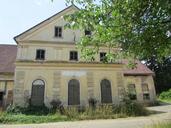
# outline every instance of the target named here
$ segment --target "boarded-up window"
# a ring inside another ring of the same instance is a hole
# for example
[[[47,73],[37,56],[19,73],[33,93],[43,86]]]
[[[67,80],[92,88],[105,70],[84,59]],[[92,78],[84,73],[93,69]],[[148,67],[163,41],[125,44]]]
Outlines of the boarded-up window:
[[[101,103],[112,103],[112,98],[111,85],[110,81],[106,79],[105,79],[101,81]]]
[[[148,84],[142,84],[142,85],[143,99],[145,100],[149,100],[150,99],[150,95],[149,91]]]
[[[128,87],[128,94],[130,99],[132,100],[136,100],[137,98],[136,91],[135,84],[129,84]]]
[[[5,91],[5,90],[6,86],[5,88],[6,84],[5,81],[0,81],[0,91]]]
[[[13,90],[8,90],[7,98],[6,101],[6,105],[12,104],[13,100]]]
[[[69,81],[68,86],[68,105],[79,105],[80,103],[80,85],[78,80],[73,79]]]
[[[31,105],[36,106],[42,106],[44,103],[44,96],[45,84],[43,80],[37,79],[39,80],[35,80],[32,85],[32,89],[31,100]]]
[[[3,92],[0,92],[0,108],[3,104]]]
[[[7,82],[5,81],[0,81],[0,106],[1,108],[4,104],[4,97],[6,90],[7,85],[6,87]]]

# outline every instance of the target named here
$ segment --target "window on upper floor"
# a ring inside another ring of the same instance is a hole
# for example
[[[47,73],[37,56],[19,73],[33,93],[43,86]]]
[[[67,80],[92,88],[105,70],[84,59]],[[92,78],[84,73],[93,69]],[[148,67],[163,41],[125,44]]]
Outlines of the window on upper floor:
[[[56,26],[55,29],[55,37],[60,38],[62,37],[62,27]]]
[[[36,60],[45,60],[45,50],[42,49],[38,49],[36,52]]]
[[[100,60],[101,62],[105,62],[106,60],[106,52],[100,52]]]
[[[78,52],[76,51],[70,51],[70,60],[78,61]]]
[[[128,95],[131,101],[132,100],[136,100],[137,99],[136,90],[135,84],[129,84],[128,87]]]
[[[91,31],[87,30],[85,30],[85,35],[87,36],[91,36]]]
[[[146,100],[150,100],[150,94],[148,84],[145,83],[143,84],[142,85],[143,99]]]

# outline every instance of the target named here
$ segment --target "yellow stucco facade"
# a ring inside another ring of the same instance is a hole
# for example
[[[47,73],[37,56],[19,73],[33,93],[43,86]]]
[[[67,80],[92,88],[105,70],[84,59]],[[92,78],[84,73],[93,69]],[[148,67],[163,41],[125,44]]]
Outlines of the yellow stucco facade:
[[[54,26],[62,26],[62,29],[66,22],[63,18],[63,15],[74,12],[78,8],[72,6],[54,16],[20,35],[15,38],[18,44],[18,49],[16,61],[15,75],[14,94],[13,101],[15,105],[23,106],[27,106],[29,99],[33,99],[33,85],[35,80],[42,80],[44,83],[43,101],[45,105],[50,107],[50,101],[60,99],[64,105],[67,106],[69,102],[69,81],[73,79],[79,81],[79,95],[80,101],[79,105],[88,105],[88,98],[95,98],[99,104],[102,102],[102,89],[101,84],[102,80],[107,80],[110,82],[110,86],[112,103],[117,104],[123,97],[124,93],[127,89],[127,85],[131,84],[135,84],[137,100],[144,103],[142,84],[144,83],[148,85],[150,98],[149,96],[148,101],[154,102],[156,97],[152,74],[136,75],[124,75],[125,64],[121,63],[105,64],[101,63],[99,54],[96,55],[94,62],[89,63],[81,58],[81,52],[76,47],[75,42],[78,41],[83,33],[79,30],[61,29],[63,30],[62,37],[58,38],[54,37]],[[43,49],[45,52],[45,60],[36,60],[36,50]],[[78,61],[72,61],[69,59],[70,55],[70,51],[78,51]],[[108,48],[101,48],[99,52],[107,52]],[[116,48],[112,51],[115,52]]]
[[[23,104],[24,99],[23,98],[25,97],[23,92],[26,92],[29,98],[31,98],[32,84],[33,81],[37,79],[41,79],[45,81],[45,96],[44,94],[45,104],[47,105],[54,99],[60,99],[64,105],[68,105],[68,82],[72,79],[76,79],[79,81],[80,85],[80,102],[83,106],[88,104],[88,99],[91,97],[96,98],[99,102],[101,101],[100,84],[101,80],[106,79],[110,80],[110,81],[112,85],[111,91],[112,89],[112,98],[114,103],[118,102],[118,82],[122,82],[123,78],[123,74],[121,74],[122,66],[123,65],[113,64],[110,65],[106,64],[88,64],[80,63],[76,64],[70,63],[56,63],[52,62],[52,63],[48,62],[42,63],[32,63],[28,64],[27,62],[23,62],[23,64],[18,64],[16,63],[17,67],[16,70],[16,75],[18,78],[18,74],[22,74],[24,81],[21,81],[23,86],[19,88],[15,85],[15,89],[17,89],[22,92],[22,96],[20,93],[17,98],[17,93],[14,98],[14,102]],[[19,81],[16,77],[17,80],[15,84],[16,85],[19,85],[20,79]],[[116,79],[118,78],[119,75],[120,79]]]
[[[156,96],[154,84],[153,77],[151,76],[126,76],[124,77],[125,81],[125,87],[126,89],[128,85],[131,84],[135,84],[135,87],[137,95],[137,100],[141,102],[147,102],[152,102],[156,100]],[[142,85],[145,84],[147,84],[149,89],[149,94],[150,98],[149,101],[148,100],[144,100],[143,97],[143,89]]]

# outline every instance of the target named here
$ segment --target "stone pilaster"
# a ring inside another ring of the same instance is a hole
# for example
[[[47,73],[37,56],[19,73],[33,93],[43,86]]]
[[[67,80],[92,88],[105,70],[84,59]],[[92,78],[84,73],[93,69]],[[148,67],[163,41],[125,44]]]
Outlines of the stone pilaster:
[[[53,94],[53,99],[60,99],[61,93],[60,95],[61,81],[61,72],[60,71],[56,71],[56,73],[55,71],[53,77],[54,75],[54,82],[52,90]]]
[[[14,104],[20,106],[24,106],[25,105],[24,100],[24,84],[25,72],[23,71],[16,71],[15,82],[15,83],[14,87],[15,85],[14,90]]]
[[[116,75],[117,82],[118,92],[118,96],[120,102],[123,98],[124,98],[125,94],[124,82],[123,75],[121,72],[118,72],[116,73],[117,77]]]
[[[94,81],[93,72],[87,72],[87,80],[88,94],[88,98],[91,98],[89,97],[93,98],[94,96]]]

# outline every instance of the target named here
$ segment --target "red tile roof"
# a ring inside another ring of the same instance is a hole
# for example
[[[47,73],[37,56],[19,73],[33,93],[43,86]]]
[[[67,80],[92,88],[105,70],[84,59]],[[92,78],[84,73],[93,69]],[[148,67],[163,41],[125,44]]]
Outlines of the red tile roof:
[[[154,75],[154,72],[150,70],[147,66],[141,63],[140,61],[136,60],[135,63],[136,63],[136,67],[133,69],[131,69],[127,67],[124,69],[124,75]],[[124,65],[125,64],[128,64],[128,61],[127,60],[123,60]]]
[[[15,67],[14,63],[15,63],[17,52],[17,46],[15,45],[0,45],[0,73],[14,73]],[[124,70],[124,75],[152,75],[155,73],[153,72],[143,64],[139,61],[136,61],[136,64],[137,62],[136,68],[132,69],[126,68]],[[123,63],[126,64],[129,62],[125,60],[124,61],[123,59]]]
[[[0,45],[0,73],[14,73],[15,67],[14,63],[16,59],[17,51],[17,46],[15,45]]]

